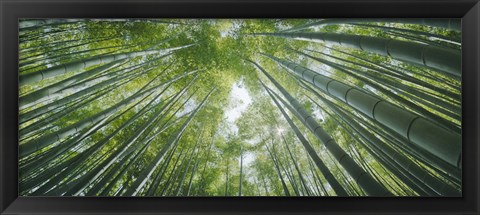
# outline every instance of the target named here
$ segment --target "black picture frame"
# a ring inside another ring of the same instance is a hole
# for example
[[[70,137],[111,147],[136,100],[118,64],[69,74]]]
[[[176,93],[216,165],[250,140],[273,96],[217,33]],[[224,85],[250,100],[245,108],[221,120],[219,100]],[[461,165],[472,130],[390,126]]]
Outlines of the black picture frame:
[[[479,111],[480,99],[480,4],[478,0],[389,0],[296,0],[161,0],[153,1],[117,0],[113,1],[105,0],[0,0],[1,23],[0,28],[1,65],[0,81],[0,214],[222,214],[226,213],[235,214],[480,214],[479,203],[480,119]],[[147,198],[141,197],[18,197],[18,180],[17,171],[18,155],[18,29],[17,22],[19,18],[181,18],[345,18],[350,17],[363,18],[367,17],[390,18],[462,18],[462,91],[463,185],[463,198],[407,197],[384,198],[368,197],[351,197],[347,198],[333,197],[324,198],[320,197],[170,197]]]

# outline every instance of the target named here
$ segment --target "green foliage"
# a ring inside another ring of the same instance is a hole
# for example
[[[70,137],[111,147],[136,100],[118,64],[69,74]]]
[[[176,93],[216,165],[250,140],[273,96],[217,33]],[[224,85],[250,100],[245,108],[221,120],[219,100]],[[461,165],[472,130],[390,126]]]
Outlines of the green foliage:
[[[20,118],[32,115],[18,126],[21,133],[19,145],[24,146],[45,135],[60,135],[52,143],[20,157],[20,196],[70,195],[121,196],[142,177],[142,173],[165,148],[166,152],[135,196],[238,196],[241,190],[241,196],[283,196],[287,194],[303,196],[325,196],[336,195],[265,90],[261,83],[278,92],[271,82],[247,60],[257,62],[298,101],[308,114],[367,172],[395,195],[422,195],[411,182],[393,173],[404,171],[377,148],[371,145],[324,101],[317,97],[322,96],[338,108],[349,113],[349,117],[392,148],[453,189],[461,190],[461,180],[452,176],[460,170],[450,167],[452,173],[432,162],[428,154],[419,153],[405,145],[406,141],[383,126],[369,119],[353,108],[320,91],[308,89],[285,67],[263,55],[267,54],[299,64],[319,73],[361,89],[396,105],[404,107],[402,101],[391,97],[372,83],[409,101],[416,102],[427,111],[460,129],[462,113],[449,107],[460,108],[461,83],[454,78],[431,69],[395,60],[389,57],[349,48],[255,34],[280,32],[317,21],[304,19],[144,19],[108,20],[87,19],[68,22],[61,21],[30,27],[20,32],[19,59],[19,72],[21,76],[84,59],[123,53],[150,52],[129,58],[125,63],[109,71],[88,77],[75,90],[63,90],[59,98],[44,98],[19,109]],[[455,49],[462,48],[456,41],[462,33],[446,29],[415,24],[390,23],[379,21],[360,24],[344,23],[307,28],[303,32],[323,32],[361,35],[424,43]],[[359,185],[292,112],[287,112],[333,175],[351,196],[367,195]],[[40,81],[19,86],[20,97],[86,71],[107,64],[102,60],[83,69],[77,69]],[[100,119],[65,136],[58,133],[66,126],[75,126],[81,119],[87,119],[135,95],[139,95],[113,112],[102,115]],[[213,93],[172,146],[167,148],[167,143],[213,88]],[[364,79],[360,80],[354,76],[295,52],[294,49],[343,66]],[[143,132],[129,146],[125,142],[138,132]],[[100,165],[106,168],[93,176],[88,174]],[[127,150],[111,162],[107,160],[123,149]],[[77,193],[69,190],[76,186],[82,187]],[[433,196],[439,194],[427,189],[426,193]],[[430,86],[441,86],[445,91],[440,91]],[[413,92],[423,92],[430,100]],[[69,98],[66,102],[59,104],[60,98]],[[83,140],[77,139],[91,131]],[[38,171],[31,168],[37,165],[41,167]],[[89,93],[78,93],[90,88]],[[152,125],[144,127],[153,118]],[[84,105],[79,102],[92,100]],[[173,81],[178,75],[186,75]],[[46,111],[36,113],[43,107]],[[433,101],[444,101],[440,105]],[[153,117],[159,111],[158,119]]]

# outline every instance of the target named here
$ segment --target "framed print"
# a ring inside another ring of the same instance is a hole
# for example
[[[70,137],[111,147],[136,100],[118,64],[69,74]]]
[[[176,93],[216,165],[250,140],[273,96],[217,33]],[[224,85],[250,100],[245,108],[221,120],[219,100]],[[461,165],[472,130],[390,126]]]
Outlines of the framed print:
[[[2,1],[1,120],[1,214],[102,214],[235,213],[334,214],[402,214],[415,213],[478,214],[479,96],[479,38],[480,4],[476,1],[376,1],[372,2],[284,1],[144,1]]]

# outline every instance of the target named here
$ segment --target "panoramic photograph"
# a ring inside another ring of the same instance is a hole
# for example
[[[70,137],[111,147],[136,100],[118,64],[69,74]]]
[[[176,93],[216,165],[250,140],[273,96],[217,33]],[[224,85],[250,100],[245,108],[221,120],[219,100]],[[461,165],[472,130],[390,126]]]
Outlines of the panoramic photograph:
[[[334,197],[462,197],[462,122],[461,19],[432,19],[370,18],[356,19],[329,19],[20,19],[18,23],[19,38],[18,141],[18,196],[188,197],[301,196]]]

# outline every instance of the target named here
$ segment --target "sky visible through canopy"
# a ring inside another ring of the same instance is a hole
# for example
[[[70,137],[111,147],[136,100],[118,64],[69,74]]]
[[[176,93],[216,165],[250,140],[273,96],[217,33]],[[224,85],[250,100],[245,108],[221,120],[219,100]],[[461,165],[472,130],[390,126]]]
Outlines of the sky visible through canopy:
[[[461,35],[459,19],[27,19],[19,21],[19,187],[21,196],[461,196]]]

